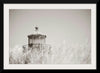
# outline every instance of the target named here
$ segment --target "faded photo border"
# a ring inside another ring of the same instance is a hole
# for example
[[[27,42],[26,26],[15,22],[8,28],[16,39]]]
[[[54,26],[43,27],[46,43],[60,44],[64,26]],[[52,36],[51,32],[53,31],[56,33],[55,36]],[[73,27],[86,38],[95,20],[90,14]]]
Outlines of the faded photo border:
[[[4,69],[96,69],[96,4],[4,4]],[[71,65],[67,64],[33,64],[35,65],[31,64],[9,64],[9,10],[12,9],[91,9],[91,64],[69,64]]]

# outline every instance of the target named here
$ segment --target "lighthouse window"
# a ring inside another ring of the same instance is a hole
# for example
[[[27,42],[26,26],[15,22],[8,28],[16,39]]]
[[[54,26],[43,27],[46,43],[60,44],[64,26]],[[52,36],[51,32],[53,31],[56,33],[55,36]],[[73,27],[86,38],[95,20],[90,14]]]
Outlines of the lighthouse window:
[[[30,39],[30,45],[32,43],[32,39]]]

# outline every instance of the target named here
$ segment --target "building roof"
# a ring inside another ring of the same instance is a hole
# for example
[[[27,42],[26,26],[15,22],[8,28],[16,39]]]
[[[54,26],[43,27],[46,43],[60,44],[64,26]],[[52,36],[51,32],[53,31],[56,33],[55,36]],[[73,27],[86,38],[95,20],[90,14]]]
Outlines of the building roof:
[[[42,39],[46,38],[46,35],[38,34],[30,34],[32,35],[28,35],[28,38],[38,39]]]
[[[28,34],[28,38],[33,39],[42,39],[46,38],[46,35],[42,35],[42,33],[38,31],[38,27],[35,27],[35,32],[33,34],[29,35]]]

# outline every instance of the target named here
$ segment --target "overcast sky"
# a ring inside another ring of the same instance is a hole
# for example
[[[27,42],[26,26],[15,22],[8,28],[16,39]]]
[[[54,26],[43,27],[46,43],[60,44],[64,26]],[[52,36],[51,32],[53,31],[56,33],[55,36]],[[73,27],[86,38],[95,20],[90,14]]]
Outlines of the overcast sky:
[[[10,33],[10,48],[12,48],[17,45],[23,45],[28,44],[28,40],[27,36],[34,33],[34,27],[37,25],[39,27],[39,31],[46,35],[47,36],[46,41],[47,44],[60,44],[65,40],[66,42],[69,41],[81,43],[88,39],[90,42],[91,32],[91,10],[87,9],[88,10],[84,9],[80,10],[80,9],[78,10],[74,9],[76,10],[61,9],[55,10],[57,9],[52,10],[54,9],[48,9],[48,10],[46,9],[42,10],[44,9],[39,10],[41,9],[34,10],[36,9],[31,10],[29,9],[22,10],[24,9],[12,9],[10,10],[9,11],[9,21],[10,31],[9,29]]]

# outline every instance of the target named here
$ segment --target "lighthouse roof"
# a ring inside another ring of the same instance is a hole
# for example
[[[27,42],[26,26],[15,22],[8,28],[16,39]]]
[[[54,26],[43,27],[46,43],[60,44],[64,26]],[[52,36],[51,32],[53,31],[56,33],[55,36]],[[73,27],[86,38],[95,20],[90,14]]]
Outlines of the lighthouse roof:
[[[27,38],[36,39],[45,39],[46,37],[46,35],[38,34],[32,34],[27,36],[29,37]]]
[[[46,35],[44,35],[40,32],[38,31],[38,27],[35,27],[35,30],[33,34],[29,35],[28,34],[28,38],[33,39],[45,39],[46,37]]]

